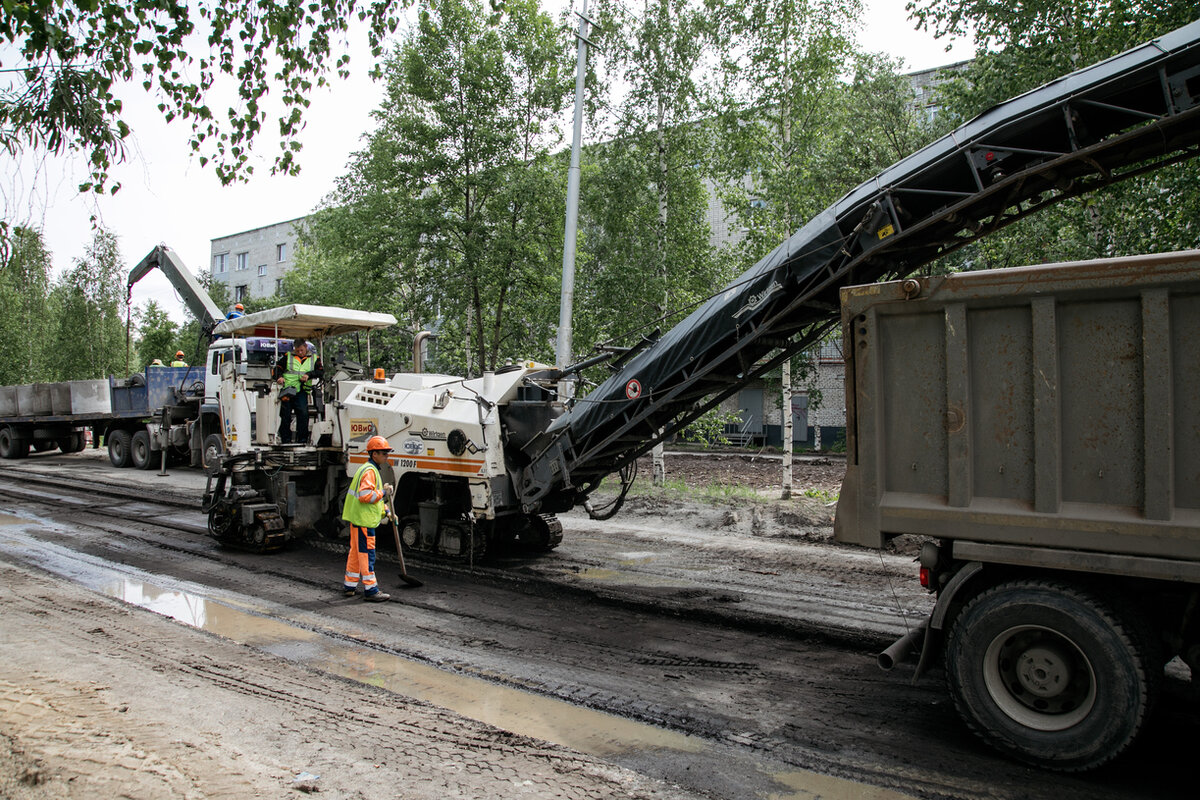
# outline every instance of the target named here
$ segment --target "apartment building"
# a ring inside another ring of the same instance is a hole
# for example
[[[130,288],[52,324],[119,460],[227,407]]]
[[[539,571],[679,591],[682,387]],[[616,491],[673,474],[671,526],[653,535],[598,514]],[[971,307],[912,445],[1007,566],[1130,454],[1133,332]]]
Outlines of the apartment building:
[[[272,296],[280,292],[284,275],[292,266],[299,233],[307,217],[302,217],[216,238],[211,240],[211,256],[210,267],[213,278],[227,284],[232,302],[240,302],[249,297],[260,298]]]

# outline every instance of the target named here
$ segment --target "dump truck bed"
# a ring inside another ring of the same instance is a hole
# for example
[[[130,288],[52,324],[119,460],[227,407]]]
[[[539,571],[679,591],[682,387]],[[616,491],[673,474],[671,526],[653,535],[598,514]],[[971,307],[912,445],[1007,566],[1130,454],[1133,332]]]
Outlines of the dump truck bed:
[[[875,547],[896,534],[921,534],[950,540],[1200,561],[1200,250],[1175,253],[971,273],[844,288],[841,296],[847,370],[848,473],[837,508],[837,539]]]

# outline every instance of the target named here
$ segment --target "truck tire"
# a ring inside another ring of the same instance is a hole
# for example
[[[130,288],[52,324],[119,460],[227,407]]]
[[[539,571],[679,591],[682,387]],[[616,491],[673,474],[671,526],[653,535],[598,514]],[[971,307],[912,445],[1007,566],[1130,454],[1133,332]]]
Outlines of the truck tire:
[[[216,464],[220,457],[224,452],[224,441],[222,435],[217,433],[212,433],[205,436],[201,457],[201,464],[204,469],[209,470]]]
[[[18,437],[16,431],[10,426],[0,427],[0,458],[9,459],[15,459],[24,458],[28,453],[29,445],[28,440]]]
[[[86,440],[83,431],[76,431],[69,435],[59,440],[59,444],[60,448],[63,453],[72,453],[81,452],[86,447]]]
[[[130,463],[135,469],[148,470],[154,466],[154,453],[151,446],[150,434],[145,430],[140,430],[132,434],[130,445]]]
[[[1001,584],[976,596],[959,614],[949,633],[946,654],[947,681],[957,709],[969,728],[992,746],[1030,764],[1062,771],[1083,771],[1115,758],[1135,740],[1153,704],[1158,684],[1138,633],[1140,626],[1123,621],[1107,604],[1089,592],[1063,583],[1029,580]]]
[[[33,447],[34,451],[39,453],[51,451],[58,448],[59,444],[56,440],[42,440],[33,442]]]
[[[107,444],[110,461],[115,467],[122,468],[130,465],[131,435],[127,430],[115,430],[110,432],[107,438]]]

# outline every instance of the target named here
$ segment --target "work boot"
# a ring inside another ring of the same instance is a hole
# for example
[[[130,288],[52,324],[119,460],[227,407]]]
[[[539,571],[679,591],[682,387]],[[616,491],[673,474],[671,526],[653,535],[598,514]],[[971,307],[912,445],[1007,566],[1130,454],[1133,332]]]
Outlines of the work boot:
[[[357,592],[357,587],[348,587],[343,585],[340,589],[345,597],[353,597]]]
[[[363,599],[368,602],[385,602],[390,600],[390,595],[381,591],[371,594],[366,594]]]

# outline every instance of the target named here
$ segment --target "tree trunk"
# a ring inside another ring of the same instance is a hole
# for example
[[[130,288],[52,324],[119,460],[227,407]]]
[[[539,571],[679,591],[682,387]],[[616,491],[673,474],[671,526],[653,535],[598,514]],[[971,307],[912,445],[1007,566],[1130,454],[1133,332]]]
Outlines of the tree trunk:
[[[792,468],[793,442],[794,437],[793,426],[791,376],[791,363],[790,358],[783,361],[781,385],[782,391],[783,454],[782,459],[783,468],[782,481],[782,499],[789,499],[791,495],[793,472]]]
[[[668,222],[669,199],[667,182],[668,178],[667,147],[663,128],[665,123],[665,105],[661,94],[657,101],[657,128],[658,178],[657,182],[658,208],[657,244],[659,269],[663,287],[663,302],[659,313],[660,317],[666,313],[670,305],[669,276],[667,268],[666,249],[666,230]],[[665,486],[665,462],[664,445],[661,440],[652,449],[653,477],[653,486]]]

